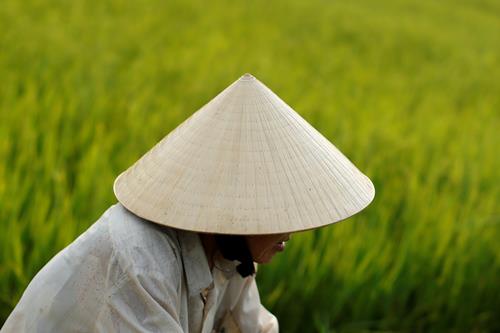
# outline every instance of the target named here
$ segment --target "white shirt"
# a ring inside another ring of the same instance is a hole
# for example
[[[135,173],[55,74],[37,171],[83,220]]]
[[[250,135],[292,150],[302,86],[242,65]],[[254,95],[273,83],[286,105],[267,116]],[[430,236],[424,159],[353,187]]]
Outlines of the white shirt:
[[[89,229],[47,263],[29,284],[21,299],[1,329],[1,333],[20,332],[205,332],[233,332],[232,324],[236,324],[242,332],[278,332],[278,323],[275,317],[261,305],[254,275],[243,279],[234,269],[238,263],[216,256],[214,268],[210,271],[203,247],[197,233],[165,227],[144,220],[125,209],[121,204],[117,203],[109,208]]]

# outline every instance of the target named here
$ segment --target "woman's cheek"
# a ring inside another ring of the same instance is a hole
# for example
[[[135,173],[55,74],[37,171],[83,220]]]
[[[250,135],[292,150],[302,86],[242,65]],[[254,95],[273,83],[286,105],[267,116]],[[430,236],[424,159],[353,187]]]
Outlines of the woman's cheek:
[[[264,250],[259,257],[259,261],[256,262],[258,263],[266,263],[270,262],[274,255],[275,254],[273,248],[269,248],[269,249]]]

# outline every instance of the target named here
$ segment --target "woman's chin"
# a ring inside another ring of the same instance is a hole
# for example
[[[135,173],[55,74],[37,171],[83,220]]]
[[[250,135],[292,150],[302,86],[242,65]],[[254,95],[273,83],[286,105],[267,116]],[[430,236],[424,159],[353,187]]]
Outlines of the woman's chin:
[[[265,264],[270,263],[274,256],[274,254],[270,255],[267,255],[257,259],[258,260],[255,260],[256,263],[261,264]]]

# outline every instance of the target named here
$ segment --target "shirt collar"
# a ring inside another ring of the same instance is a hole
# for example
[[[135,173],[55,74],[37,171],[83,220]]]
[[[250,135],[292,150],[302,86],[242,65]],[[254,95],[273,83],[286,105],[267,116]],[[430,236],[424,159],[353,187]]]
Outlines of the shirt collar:
[[[239,261],[235,260],[231,260],[225,259],[219,251],[217,251],[214,257],[214,269],[221,271],[224,275],[226,279],[231,279],[237,272],[236,268],[240,263]]]
[[[200,239],[198,233],[182,230],[178,230],[178,233],[186,279],[188,291],[190,296],[196,295],[213,283],[213,279],[211,274],[206,256]]]
[[[190,296],[197,295],[205,289],[213,285],[213,276],[211,270],[210,272],[208,261],[198,233],[184,230],[178,230],[178,236],[186,278],[188,292]],[[237,261],[231,261],[224,258],[218,252],[214,259],[214,269],[218,269],[223,272],[226,279],[230,279],[236,272],[236,266],[240,263]]]

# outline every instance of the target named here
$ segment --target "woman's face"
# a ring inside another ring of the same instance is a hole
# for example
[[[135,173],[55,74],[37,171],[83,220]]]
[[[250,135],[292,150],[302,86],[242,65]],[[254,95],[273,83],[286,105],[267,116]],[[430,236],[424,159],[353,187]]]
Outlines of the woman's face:
[[[282,233],[284,234],[261,235],[252,235],[246,236],[248,246],[252,255],[254,262],[261,264],[270,262],[274,255],[278,252],[282,252],[285,247],[285,242],[289,240],[290,233]]]

